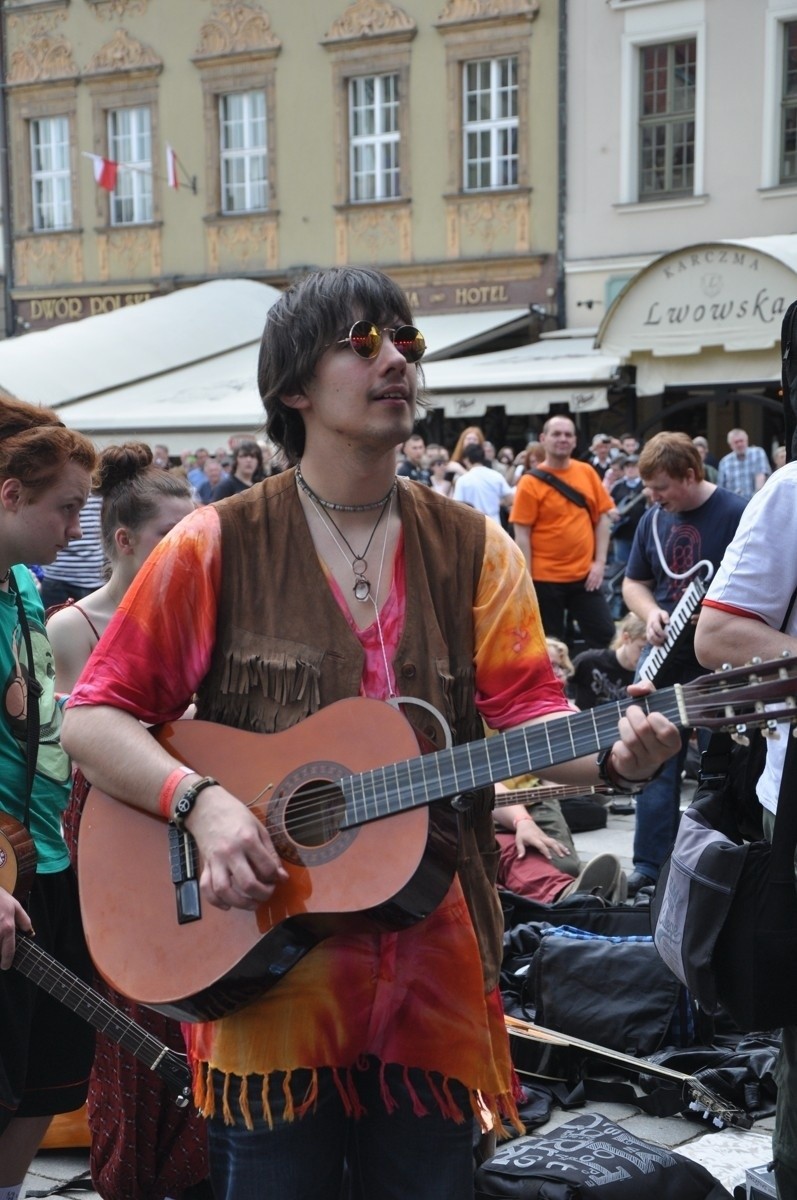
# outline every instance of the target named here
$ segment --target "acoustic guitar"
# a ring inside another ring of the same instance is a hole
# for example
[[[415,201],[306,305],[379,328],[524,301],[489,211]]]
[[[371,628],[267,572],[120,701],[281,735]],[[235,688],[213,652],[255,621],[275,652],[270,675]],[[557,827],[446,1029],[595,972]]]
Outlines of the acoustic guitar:
[[[13,967],[100,1032],[124,1047],[160,1076],[174,1092],[177,1105],[186,1108],[191,1098],[191,1073],[185,1060],[110,1003],[100,994],[38,945],[34,937],[17,934]],[[27,896],[33,881],[37,857],[35,846],[26,827],[8,814],[0,812],[0,886],[20,900]]]
[[[767,726],[795,718],[795,659],[783,659],[711,675],[634,700],[624,700],[418,757],[414,732],[402,713],[388,703],[362,698],[341,700],[285,732],[263,735],[200,721],[181,721],[159,727],[153,735],[173,756],[201,774],[211,774],[264,822],[289,876],[256,911],[221,910],[201,901],[197,877],[200,869],[192,839],[158,817],[118,802],[94,787],[89,794],[81,821],[79,868],[84,926],[92,957],[100,974],[119,992],[168,1015],[187,1020],[216,1019],[238,1009],[274,985],[323,937],[352,930],[399,929],[427,917],[446,895],[456,869],[457,812],[473,789],[531,771],[544,777],[546,769],[613,745],[619,718],[631,702],[665,715],[677,725],[741,731],[748,725]]]

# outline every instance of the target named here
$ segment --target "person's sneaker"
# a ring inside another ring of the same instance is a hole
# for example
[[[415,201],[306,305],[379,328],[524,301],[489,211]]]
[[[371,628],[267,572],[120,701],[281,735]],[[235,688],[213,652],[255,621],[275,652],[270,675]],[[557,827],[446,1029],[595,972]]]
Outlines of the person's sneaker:
[[[608,901],[624,900],[626,895],[626,878],[618,858],[611,854],[605,853],[596,856],[588,862],[570,885],[566,886],[556,899],[557,904],[577,893],[587,893],[601,896]]]
[[[654,886],[656,881],[652,878],[645,874],[635,870],[627,877],[627,896],[632,899],[642,888]]]

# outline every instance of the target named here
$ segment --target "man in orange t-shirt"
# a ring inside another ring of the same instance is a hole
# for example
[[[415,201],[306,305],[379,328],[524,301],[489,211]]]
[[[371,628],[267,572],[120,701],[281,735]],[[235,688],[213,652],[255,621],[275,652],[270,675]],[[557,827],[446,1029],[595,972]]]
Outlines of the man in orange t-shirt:
[[[576,442],[575,425],[569,417],[553,416],[545,424],[539,439],[546,452],[539,469],[584,497],[585,505],[581,507],[548,482],[529,473],[524,474],[518,482],[510,519],[514,527],[515,539],[524,554],[537,594],[546,635],[565,639],[568,614],[577,621],[583,637],[588,647],[605,648],[614,636],[614,623],[601,588],[605,569],[610,529],[607,513],[612,509],[612,502],[598,475],[590,465],[571,459]]]

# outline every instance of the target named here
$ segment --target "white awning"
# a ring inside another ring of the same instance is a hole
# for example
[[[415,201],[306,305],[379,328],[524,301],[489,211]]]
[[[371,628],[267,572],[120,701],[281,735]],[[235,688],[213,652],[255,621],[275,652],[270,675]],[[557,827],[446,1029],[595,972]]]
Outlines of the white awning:
[[[0,387],[21,398],[59,408],[64,420],[102,445],[135,437],[165,442],[173,451],[188,444],[219,443],[233,434],[252,433],[263,427],[264,416],[256,381],[257,351],[267,310],[280,294],[275,288],[248,280],[218,280],[75,323],[0,342]],[[552,404],[565,404],[574,412],[607,408],[607,388],[617,372],[618,358],[594,351],[592,337],[581,332],[546,335],[536,344],[464,358],[445,357],[525,326],[529,319],[528,309],[430,315],[419,319],[430,349],[423,363],[429,402],[450,416],[483,416],[488,406],[503,406],[509,414],[546,413]]]
[[[265,416],[256,382],[257,346],[250,345],[91,398],[63,406],[60,414],[69,425],[104,445],[135,437],[149,438],[165,443],[173,452],[185,448],[182,444],[187,438],[191,445],[206,443],[220,444],[234,434],[254,433],[263,426]]]
[[[426,338],[427,350],[424,361],[427,363],[441,359],[447,359],[492,341],[496,338],[528,327],[531,316],[529,307],[506,310],[486,310],[459,312],[450,314],[419,315],[414,319]]]
[[[573,413],[595,411],[608,408],[608,387],[616,378],[621,360],[614,355],[595,351],[592,336],[569,336],[564,332],[545,336],[538,342],[506,351],[426,364],[424,370],[427,398],[430,408],[442,408],[447,417],[482,417],[490,406],[503,406],[508,414],[517,415],[547,413],[553,404],[566,404]]]
[[[217,280],[108,313],[0,342],[0,388],[22,399],[52,407],[112,391],[193,364],[203,364],[238,347],[248,346],[253,375],[267,308],[281,295],[277,289],[251,280]]]

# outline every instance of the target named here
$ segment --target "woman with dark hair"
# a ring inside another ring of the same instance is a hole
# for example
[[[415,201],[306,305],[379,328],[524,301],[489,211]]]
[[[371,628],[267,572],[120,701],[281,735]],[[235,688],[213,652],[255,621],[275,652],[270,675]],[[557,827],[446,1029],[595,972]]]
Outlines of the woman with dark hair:
[[[157,542],[194,507],[189,484],[177,474],[154,466],[152,449],[144,444],[129,443],[108,448],[102,453],[94,490],[102,499],[101,530],[105,552],[111,568],[108,580],[102,587],[81,600],[64,605],[50,613],[47,627],[56,662],[56,685],[59,692],[68,694],[138,571]]]
[[[196,1187],[208,1175],[206,1126],[193,1108],[179,1109],[165,1082],[114,1041],[99,1035],[88,1093],[88,1120],[91,1133],[90,1167],[94,1184],[106,1200],[157,1200],[203,1194]],[[52,611],[47,626],[55,658],[55,678],[58,691],[69,693],[143,563],[160,540],[195,508],[189,484],[176,472],[155,467],[151,447],[136,442],[107,448],[102,454],[94,489],[102,498],[102,537],[111,569],[108,581],[90,596]],[[94,985],[124,1014],[174,1050],[185,1053],[179,1024],[123,998],[100,979]],[[64,819],[65,836],[76,865],[80,819],[89,784],[78,770]]]
[[[212,489],[211,502],[219,500],[246,490],[254,483],[261,481],[264,477],[263,456],[260,446],[254,440],[244,440],[234,449],[233,470]]]
[[[18,934],[30,934],[35,926],[37,944],[86,980],[92,971],[81,927],[76,881],[61,830],[61,814],[69,799],[70,763],[60,744],[61,708],[55,697],[52,651],[45,632],[43,606],[26,563],[52,564],[59,550],[81,536],[80,515],[89,494],[96,453],[87,438],[66,428],[54,411],[3,398],[0,402],[0,681],[0,816],[3,834],[0,857],[6,868],[0,894],[0,1194],[7,1200],[17,1200],[28,1169],[53,1115],[72,1111],[84,1103],[93,1051],[93,1032],[87,1024],[11,968]],[[5,887],[15,887],[15,860],[22,877],[24,865],[36,873],[24,906]]]

